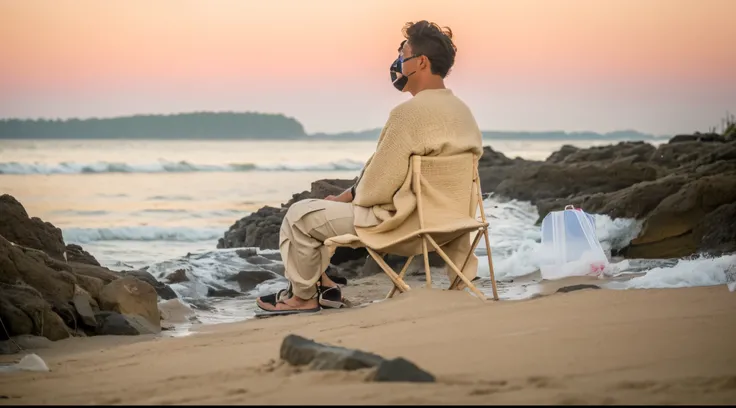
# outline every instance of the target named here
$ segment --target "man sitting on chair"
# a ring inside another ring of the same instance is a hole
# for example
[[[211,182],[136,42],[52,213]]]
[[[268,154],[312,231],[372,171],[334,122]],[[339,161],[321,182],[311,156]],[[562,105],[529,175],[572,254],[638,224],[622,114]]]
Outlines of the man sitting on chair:
[[[426,21],[406,24],[402,31],[406,39],[399,49],[399,55],[390,68],[393,85],[400,92],[409,92],[413,97],[394,108],[381,132],[375,152],[367,162],[355,185],[338,196],[330,196],[323,200],[308,199],[294,203],[287,212],[281,226],[279,244],[289,288],[278,293],[259,298],[256,303],[263,311],[281,314],[319,311],[321,305],[327,307],[341,307],[342,300],[338,286],[324,274],[329,264],[331,253],[324,243],[327,239],[344,234],[354,234],[362,238],[370,234],[374,241],[383,233],[399,227],[409,211],[417,211],[398,192],[410,179],[410,156],[449,156],[464,153],[482,154],[482,136],[476,121],[467,105],[445,87],[444,80],[454,63],[456,52],[451,30]],[[443,249],[454,263],[461,266],[470,248],[471,242],[469,232],[444,245]],[[462,272],[470,281],[476,276],[478,263],[475,255],[471,255]],[[456,275],[448,269],[451,283]]]

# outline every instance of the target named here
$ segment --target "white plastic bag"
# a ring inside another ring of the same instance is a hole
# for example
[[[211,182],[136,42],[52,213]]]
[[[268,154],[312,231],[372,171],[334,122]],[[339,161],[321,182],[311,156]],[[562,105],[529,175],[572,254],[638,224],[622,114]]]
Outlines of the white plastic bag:
[[[48,372],[49,368],[41,357],[36,354],[28,354],[23,357],[17,364],[5,366],[0,366],[0,372],[32,371]]]
[[[596,235],[594,218],[581,210],[569,205],[562,211],[552,211],[542,221],[542,240],[540,262],[540,268],[543,279],[551,280],[574,276],[584,276],[589,275],[600,276],[609,265],[609,261]]]

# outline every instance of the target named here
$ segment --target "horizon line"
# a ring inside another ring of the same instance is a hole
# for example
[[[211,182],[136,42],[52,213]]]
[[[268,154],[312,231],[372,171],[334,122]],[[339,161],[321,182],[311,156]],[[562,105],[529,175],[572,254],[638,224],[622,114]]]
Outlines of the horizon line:
[[[92,120],[103,120],[124,119],[128,118],[157,116],[164,117],[200,114],[251,114],[267,116],[279,116],[296,121],[304,128],[304,124],[295,116],[290,116],[282,112],[272,112],[248,110],[243,111],[227,110],[195,110],[193,111],[185,111],[166,113],[137,113],[108,116],[68,117],[4,117],[0,118],[0,122],[5,121],[17,120],[22,121],[66,121],[77,120],[81,121]],[[637,133],[646,136],[657,138],[673,137],[675,135],[665,134],[646,133],[632,128],[623,128],[621,129],[605,132],[590,130],[571,130],[553,129],[532,131],[532,130],[487,129],[479,129],[483,132],[510,133],[563,133],[567,134],[592,133],[604,136],[614,133],[629,132]],[[349,133],[360,133],[371,132],[382,129],[382,125],[371,128],[365,128],[358,130],[345,130],[329,132],[305,132],[306,135],[331,135]]]

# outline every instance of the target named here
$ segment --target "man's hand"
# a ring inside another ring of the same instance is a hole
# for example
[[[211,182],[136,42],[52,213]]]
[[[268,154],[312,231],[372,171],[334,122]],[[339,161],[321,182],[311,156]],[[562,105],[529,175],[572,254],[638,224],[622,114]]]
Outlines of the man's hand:
[[[332,201],[347,203],[351,203],[353,198],[350,189],[349,189],[337,196],[333,195],[326,196],[325,200]]]

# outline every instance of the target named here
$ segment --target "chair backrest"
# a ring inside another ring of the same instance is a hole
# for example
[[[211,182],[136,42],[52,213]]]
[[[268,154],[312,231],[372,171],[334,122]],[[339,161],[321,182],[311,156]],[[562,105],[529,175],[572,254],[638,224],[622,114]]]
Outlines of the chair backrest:
[[[479,189],[477,174],[477,165],[478,159],[472,152],[449,156],[412,156],[410,163],[411,179],[411,194],[416,201],[415,211],[411,211],[398,227],[381,233],[382,244],[380,251],[403,256],[417,255],[423,252],[421,234],[430,234],[439,245],[443,245],[468,232],[482,226],[476,217]]]
[[[469,218],[475,219],[479,202],[480,189],[477,171],[478,157],[471,152],[450,156],[412,156],[412,162],[411,169],[413,173],[412,189],[417,198],[417,207],[419,218],[420,228],[441,228],[443,224],[462,222],[467,222]]]

